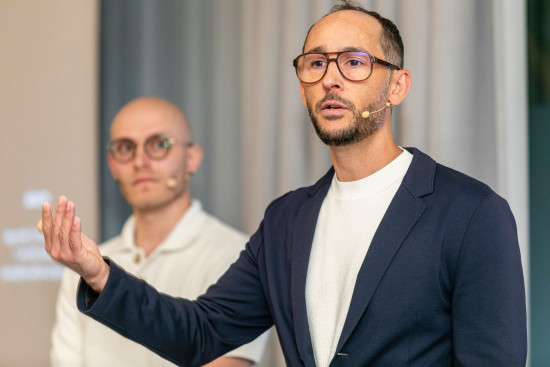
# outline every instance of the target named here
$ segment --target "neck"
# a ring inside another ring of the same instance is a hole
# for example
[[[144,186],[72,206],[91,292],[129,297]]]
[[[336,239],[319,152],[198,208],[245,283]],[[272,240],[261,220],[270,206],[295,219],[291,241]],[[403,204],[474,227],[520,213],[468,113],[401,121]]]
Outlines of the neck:
[[[377,131],[366,139],[348,146],[331,146],[330,150],[332,161],[338,180],[344,182],[349,182],[359,180],[369,176],[374,173],[383,168],[401,154],[401,150],[394,141],[391,131],[391,125],[387,122]]]
[[[184,195],[168,205],[153,209],[140,211],[134,210],[135,220],[135,242],[136,246],[142,248],[145,252],[147,257],[163,242],[190,206],[191,202],[189,195]]]

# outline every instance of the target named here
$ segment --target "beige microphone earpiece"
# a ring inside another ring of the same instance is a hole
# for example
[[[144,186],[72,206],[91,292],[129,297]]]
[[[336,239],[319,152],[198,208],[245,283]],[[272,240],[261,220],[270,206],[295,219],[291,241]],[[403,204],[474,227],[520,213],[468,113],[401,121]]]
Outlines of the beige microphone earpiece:
[[[362,112],[362,117],[366,119],[367,118],[372,114],[379,112],[385,109],[386,108],[391,106],[391,104],[390,102],[386,102],[385,106],[375,111],[369,112],[371,111],[366,111]]]
[[[166,186],[171,189],[175,188],[177,184],[177,182],[176,178],[172,177],[166,181]]]

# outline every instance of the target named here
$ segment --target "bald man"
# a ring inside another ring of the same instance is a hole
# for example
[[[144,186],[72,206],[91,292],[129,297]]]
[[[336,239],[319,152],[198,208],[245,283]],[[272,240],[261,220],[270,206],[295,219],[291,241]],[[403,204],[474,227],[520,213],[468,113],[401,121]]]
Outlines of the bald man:
[[[109,168],[125,199],[132,206],[133,214],[125,223],[121,234],[100,246],[101,253],[123,265],[127,271],[157,287],[158,291],[180,297],[195,299],[226,270],[244,248],[246,237],[203,211],[200,202],[191,198],[189,182],[191,175],[199,169],[202,157],[201,147],[194,143],[188,123],[183,113],[173,104],[159,98],[145,97],[130,102],[119,111],[111,124],[108,160]],[[74,301],[79,278],[75,272],[65,271],[57,302],[56,321],[52,335],[51,363],[53,367],[104,366],[168,366],[173,364],[140,345],[126,339],[78,312]],[[266,338],[265,333],[255,341],[211,362],[207,366],[230,367],[250,366],[260,360],[264,350]]]

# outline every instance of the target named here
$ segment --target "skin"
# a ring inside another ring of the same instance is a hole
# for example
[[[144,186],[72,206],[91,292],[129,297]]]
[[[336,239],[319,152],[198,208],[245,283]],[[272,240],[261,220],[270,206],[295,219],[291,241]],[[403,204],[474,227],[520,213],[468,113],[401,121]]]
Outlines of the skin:
[[[350,10],[344,10],[326,16],[314,25],[305,43],[304,52],[336,52],[348,49],[362,49],[382,58],[385,58],[378,42],[382,28],[376,19],[366,14]],[[380,127],[370,135],[352,144],[340,146],[333,145],[329,146],[331,157],[337,177],[340,181],[354,181],[364,178],[381,169],[402,153],[393,138],[391,127],[391,112],[389,108],[379,112]],[[324,78],[315,83],[307,84],[300,82],[300,93],[304,106],[315,106],[328,94],[334,94],[352,103],[357,111],[373,110],[367,106],[374,102],[380,102],[380,94],[384,92],[387,81],[387,68],[374,64],[372,73],[367,80],[356,82],[347,80],[340,73],[335,63],[330,63]],[[350,127],[353,122],[353,112],[343,104],[340,109],[323,109],[315,113],[319,129],[328,134],[337,134],[342,130]],[[405,97],[410,87],[410,71],[400,70],[392,73],[385,100],[397,106]],[[384,106],[383,102],[377,109]]]
[[[135,245],[144,249],[147,257],[161,244],[191,204],[189,181],[191,175],[199,169],[202,158],[202,151],[199,145],[188,147],[184,144],[193,141],[187,119],[178,108],[165,100],[149,97],[145,97],[130,102],[119,111],[113,120],[110,131],[112,141],[117,139],[126,138],[138,143],[136,155],[132,161],[124,163],[116,162],[110,153],[108,157],[109,168],[124,197],[132,207],[136,222]],[[167,156],[160,160],[152,160],[146,154],[143,148],[143,141],[149,137],[157,134],[176,139],[177,143],[172,146]],[[107,273],[98,277],[93,276],[91,281],[96,289],[95,284],[102,284],[108,278],[108,268],[102,264],[95,247],[84,235],[83,250],[70,261],[76,266],[77,259],[87,259],[98,269]],[[254,365],[250,360],[228,357],[221,357],[205,366],[212,367],[244,367]],[[56,218],[60,218],[66,214],[70,217],[74,215],[74,203],[67,201],[65,197],[61,197],[56,208]],[[44,225],[44,234],[63,232],[65,227],[69,225],[69,221],[59,223],[54,221],[51,230]],[[77,217],[72,226],[80,231],[80,221]],[[168,187],[167,180],[174,178],[176,183],[174,187]],[[61,255],[54,247],[50,247],[53,253]],[[43,211],[50,211],[46,205]],[[50,223],[45,219],[43,224]]]
[[[111,140],[126,138],[138,143],[136,156],[132,161],[124,163],[116,162],[110,153],[108,157],[109,168],[125,199],[132,207],[136,220],[135,242],[137,246],[143,248],[148,256],[163,241],[191,204],[189,185],[189,177],[199,169],[202,157],[202,150],[197,144],[187,148],[184,144],[192,141],[190,129],[185,117],[177,107],[161,99],[148,97],[135,100],[123,107],[115,117],[110,130]],[[143,148],[143,141],[149,137],[157,134],[176,139],[177,143],[172,146],[167,156],[160,160],[152,160],[146,154]],[[175,178],[176,186],[170,189],[166,183],[171,178]]]
[[[52,258],[80,274],[87,283],[97,292],[101,292],[105,285],[109,275],[109,268],[102,258],[94,242],[80,232],[81,228],[80,219],[74,214],[74,204],[62,196],[57,203],[54,218],[48,203],[44,203],[42,211],[42,219],[46,250]],[[305,43],[304,52],[336,52],[351,48],[364,50],[385,59],[378,41],[381,33],[381,26],[375,18],[360,12],[349,10],[343,10],[326,16],[314,25]],[[337,178],[341,181],[355,181],[369,176],[384,167],[400,154],[401,150],[394,141],[391,126],[391,109],[381,111],[380,125],[374,132],[350,144],[340,146],[330,145],[329,149]],[[371,110],[368,105],[380,101],[380,94],[384,93],[387,83],[387,69],[375,63],[371,76],[366,80],[358,82],[349,81],[342,76],[334,63],[330,63],[326,74],[320,81],[310,84],[300,83],[300,94],[305,107],[315,106],[331,92],[352,103],[357,111]],[[351,110],[342,105],[340,109],[321,109],[313,112],[316,116],[318,127],[328,134],[337,134],[352,125],[354,116]],[[411,81],[410,72],[406,70],[393,72],[384,98],[394,106],[402,102],[409,90]]]

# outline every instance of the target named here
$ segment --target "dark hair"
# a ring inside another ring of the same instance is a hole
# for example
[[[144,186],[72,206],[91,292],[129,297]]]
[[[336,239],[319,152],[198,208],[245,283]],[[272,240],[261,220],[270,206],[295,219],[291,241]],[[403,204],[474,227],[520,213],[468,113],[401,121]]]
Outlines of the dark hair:
[[[329,15],[338,11],[347,10],[352,10],[361,12],[370,15],[378,20],[382,27],[382,32],[379,40],[381,49],[384,53],[385,62],[386,61],[402,68],[404,61],[404,46],[398,29],[394,23],[390,20],[381,16],[379,13],[365,9],[364,7],[353,0],[339,0],[325,16]],[[306,41],[311,30],[315,24],[310,27],[306,36]]]

